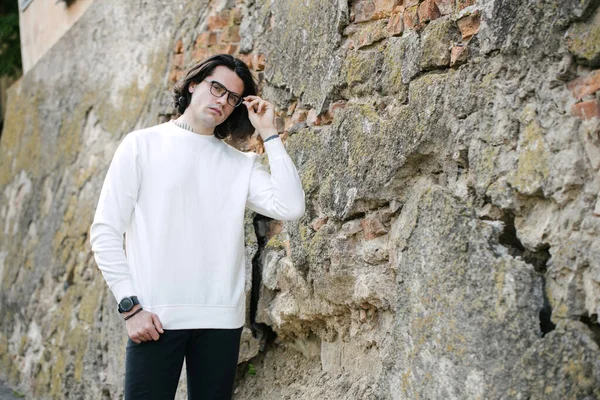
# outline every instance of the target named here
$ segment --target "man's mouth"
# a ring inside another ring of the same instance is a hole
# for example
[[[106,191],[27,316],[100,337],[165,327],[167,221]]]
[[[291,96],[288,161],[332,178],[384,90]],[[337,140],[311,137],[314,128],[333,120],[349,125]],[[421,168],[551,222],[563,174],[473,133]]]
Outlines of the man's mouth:
[[[215,107],[209,107],[209,109],[213,111],[220,116],[222,116],[222,112],[219,108]]]

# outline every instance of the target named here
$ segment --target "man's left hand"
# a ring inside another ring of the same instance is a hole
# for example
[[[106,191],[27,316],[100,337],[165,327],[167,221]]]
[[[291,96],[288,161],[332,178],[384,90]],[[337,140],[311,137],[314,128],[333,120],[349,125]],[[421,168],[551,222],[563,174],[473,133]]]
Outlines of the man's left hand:
[[[275,113],[273,104],[257,96],[245,96],[243,103],[247,108],[250,121],[259,134],[264,138],[275,130],[274,121]]]

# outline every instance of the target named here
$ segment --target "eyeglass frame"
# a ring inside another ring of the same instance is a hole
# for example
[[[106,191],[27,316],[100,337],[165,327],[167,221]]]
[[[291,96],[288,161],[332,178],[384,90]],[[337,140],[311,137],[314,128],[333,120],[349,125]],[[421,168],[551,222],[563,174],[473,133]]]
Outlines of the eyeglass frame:
[[[217,81],[212,80],[204,79],[204,81],[210,84],[210,93],[214,96],[219,98],[225,96],[223,95],[227,94],[227,103],[231,106],[235,108],[242,104],[243,100],[243,96],[239,94],[229,90],[224,85]],[[213,93],[213,88],[215,84],[221,87],[224,91],[221,95],[216,95],[218,94]],[[234,95],[239,97],[239,100],[236,105],[232,105],[229,101],[231,95],[229,94]]]

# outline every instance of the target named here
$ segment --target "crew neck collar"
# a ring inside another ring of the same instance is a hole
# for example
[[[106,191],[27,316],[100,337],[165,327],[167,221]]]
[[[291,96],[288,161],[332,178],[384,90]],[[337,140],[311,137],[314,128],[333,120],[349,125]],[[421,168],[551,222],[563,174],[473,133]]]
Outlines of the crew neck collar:
[[[211,139],[216,140],[220,140],[213,134],[209,135],[201,134],[185,129],[181,127],[172,120],[168,122],[178,131],[182,133],[185,133],[197,137],[209,140]]]

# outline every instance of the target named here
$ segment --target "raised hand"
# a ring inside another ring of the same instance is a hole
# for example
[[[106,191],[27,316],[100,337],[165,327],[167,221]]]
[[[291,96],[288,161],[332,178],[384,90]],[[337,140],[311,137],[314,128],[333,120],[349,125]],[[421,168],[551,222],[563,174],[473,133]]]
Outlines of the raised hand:
[[[247,108],[250,121],[259,134],[264,137],[264,136],[272,133],[275,129],[274,120],[275,114],[274,105],[267,101],[257,96],[245,96],[243,103]]]

